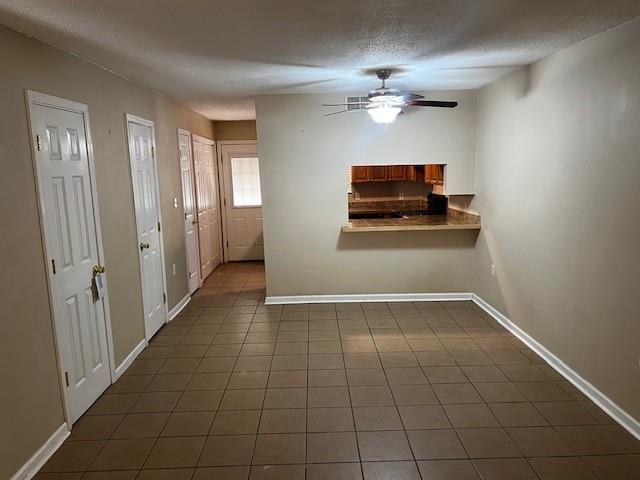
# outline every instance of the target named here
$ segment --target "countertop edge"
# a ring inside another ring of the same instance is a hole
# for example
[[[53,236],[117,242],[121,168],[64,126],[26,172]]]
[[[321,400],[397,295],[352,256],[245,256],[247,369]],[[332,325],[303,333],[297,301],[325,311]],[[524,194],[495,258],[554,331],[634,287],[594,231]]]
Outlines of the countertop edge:
[[[482,225],[478,223],[476,224],[454,224],[432,225],[391,225],[355,227],[347,225],[342,226],[342,232],[345,233],[381,232],[416,231],[431,231],[454,230],[480,230]]]

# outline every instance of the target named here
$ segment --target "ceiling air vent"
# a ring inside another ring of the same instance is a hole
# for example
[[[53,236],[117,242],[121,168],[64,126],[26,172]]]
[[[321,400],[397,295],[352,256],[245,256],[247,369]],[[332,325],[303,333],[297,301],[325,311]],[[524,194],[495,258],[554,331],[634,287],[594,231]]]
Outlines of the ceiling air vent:
[[[346,95],[345,97],[346,109],[348,112],[365,110],[364,105],[358,104],[361,102],[369,102],[369,96]]]

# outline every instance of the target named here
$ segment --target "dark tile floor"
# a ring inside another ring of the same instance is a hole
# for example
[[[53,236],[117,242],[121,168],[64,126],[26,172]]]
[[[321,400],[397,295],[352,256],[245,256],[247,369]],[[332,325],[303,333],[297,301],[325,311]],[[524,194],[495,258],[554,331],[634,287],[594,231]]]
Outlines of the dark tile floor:
[[[264,266],[258,263],[224,264],[213,273],[185,311],[156,335],[148,347],[114,386],[109,389],[73,427],[72,435],[43,468],[37,479],[81,479],[359,480],[503,480],[616,480],[640,478],[640,444],[536,355],[470,302],[264,305]]]

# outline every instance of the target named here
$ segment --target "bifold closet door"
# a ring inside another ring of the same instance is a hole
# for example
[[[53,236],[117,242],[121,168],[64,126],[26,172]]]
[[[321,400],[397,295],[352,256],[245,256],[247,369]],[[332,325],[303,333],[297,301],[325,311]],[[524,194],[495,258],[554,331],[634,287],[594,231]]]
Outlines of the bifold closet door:
[[[216,157],[213,141],[193,135],[193,151],[196,186],[197,219],[200,250],[200,271],[201,281],[204,281],[221,261],[221,250],[219,208],[218,201]]]

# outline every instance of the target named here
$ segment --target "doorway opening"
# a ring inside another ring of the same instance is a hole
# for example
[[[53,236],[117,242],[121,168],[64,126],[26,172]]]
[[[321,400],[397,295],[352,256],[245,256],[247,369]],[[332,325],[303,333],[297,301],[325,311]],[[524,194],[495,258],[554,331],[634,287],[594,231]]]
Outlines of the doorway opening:
[[[222,222],[225,258],[227,262],[264,260],[263,223],[259,160],[256,141],[220,141],[219,146],[219,156],[221,193],[223,208]]]

